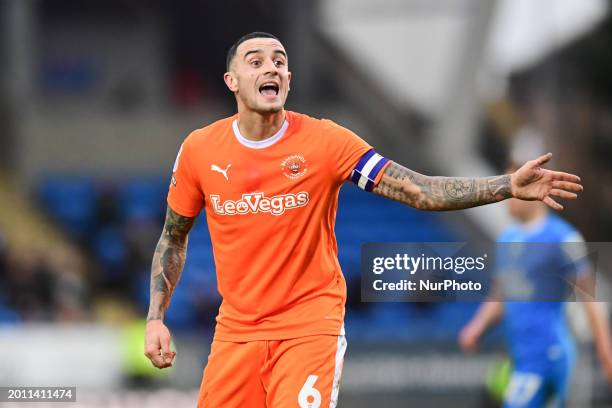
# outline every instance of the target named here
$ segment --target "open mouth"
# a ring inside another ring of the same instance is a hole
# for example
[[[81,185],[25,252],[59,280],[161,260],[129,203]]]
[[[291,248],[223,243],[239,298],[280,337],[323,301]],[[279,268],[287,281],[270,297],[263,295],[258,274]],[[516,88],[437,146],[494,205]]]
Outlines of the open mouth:
[[[279,85],[274,82],[265,82],[260,86],[259,91],[263,96],[268,97],[275,97],[278,95],[279,91]]]

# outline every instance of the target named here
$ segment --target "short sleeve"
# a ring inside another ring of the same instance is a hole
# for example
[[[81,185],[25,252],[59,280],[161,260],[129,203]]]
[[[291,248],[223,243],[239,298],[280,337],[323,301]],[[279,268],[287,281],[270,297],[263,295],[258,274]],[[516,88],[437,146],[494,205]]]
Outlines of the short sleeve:
[[[167,198],[168,204],[172,210],[181,215],[187,217],[193,217],[197,216],[204,205],[204,195],[198,182],[197,174],[191,164],[191,150],[186,140],[180,148],[173,166],[171,181]]]
[[[361,138],[351,131],[329,120],[324,120],[327,124],[327,134],[329,153],[331,161],[331,171],[333,175],[340,183],[346,180],[348,180],[364,155],[373,150],[372,146],[370,145]]]

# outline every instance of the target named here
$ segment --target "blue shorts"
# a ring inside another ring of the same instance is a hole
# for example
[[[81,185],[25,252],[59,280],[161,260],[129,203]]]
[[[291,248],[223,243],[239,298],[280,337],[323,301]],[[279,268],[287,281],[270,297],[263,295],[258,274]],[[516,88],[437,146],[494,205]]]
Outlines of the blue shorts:
[[[504,399],[504,408],[544,408],[548,402],[552,400],[555,408],[562,408],[566,405],[571,376],[574,364],[574,360],[573,356],[566,356],[554,362],[549,361],[537,368],[532,364],[528,367],[522,367],[518,364],[514,369]]]

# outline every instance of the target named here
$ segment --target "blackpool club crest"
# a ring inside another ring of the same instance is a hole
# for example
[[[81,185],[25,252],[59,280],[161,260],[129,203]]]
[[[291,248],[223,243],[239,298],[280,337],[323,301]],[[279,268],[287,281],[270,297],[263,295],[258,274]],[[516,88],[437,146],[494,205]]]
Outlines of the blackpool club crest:
[[[308,169],[306,161],[304,157],[298,154],[296,154],[288,157],[282,161],[281,165],[281,169],[284,175],[290,179],[296,179],[301,177],[306,174]]]

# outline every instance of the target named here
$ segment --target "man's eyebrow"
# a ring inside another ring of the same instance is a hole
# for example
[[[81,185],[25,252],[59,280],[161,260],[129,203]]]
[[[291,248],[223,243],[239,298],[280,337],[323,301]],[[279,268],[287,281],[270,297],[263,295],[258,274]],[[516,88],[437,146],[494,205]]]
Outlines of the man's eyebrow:
[[[258,53],[260,53],[264,51],[260,49],[253,49],[255,50],[250,50],[245,53],[243,58],[246,59],[248,55]]]
[[[251,50],[250,50],[245,53],[243,58],[245,59],[251,54],[261,53],[264,51],[261,49],[253,49]],[[274,52],[276,54],[280,54],[286,58],[287,58],[287,55],[285,51],[276,49]]]
[[[274,53],[283,55],[286,59],[287,57],[287,55],[285,51],[281,50],[275,50]]]

